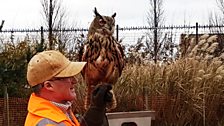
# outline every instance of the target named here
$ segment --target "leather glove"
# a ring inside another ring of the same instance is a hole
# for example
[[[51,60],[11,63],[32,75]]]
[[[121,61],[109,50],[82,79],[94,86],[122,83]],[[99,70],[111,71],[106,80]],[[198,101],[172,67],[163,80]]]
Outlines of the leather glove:
[[[106,103],[112,101],[112,93],[111,95],[110,91],[112,88],[113,87],[109,84],[100,84],[102,85],[97,85],[95,89],[93,90],[92,94],[90,107],[85,114],[83,119],[80,124],[82,126],[109,126],[107,118],[105,112],[106,114]]]
[[[105,109],[106,105],[107,102],[111,102],[112,101],[112,97],[113,97],[111,92],[110,91],[112,88],[113,87],[109,84],[104,84],[100,85],[97,85],[95,89],[94,91],[93,89],[92,96],[91,102],[92,102],[90,106],[95,107],[99,109]]]

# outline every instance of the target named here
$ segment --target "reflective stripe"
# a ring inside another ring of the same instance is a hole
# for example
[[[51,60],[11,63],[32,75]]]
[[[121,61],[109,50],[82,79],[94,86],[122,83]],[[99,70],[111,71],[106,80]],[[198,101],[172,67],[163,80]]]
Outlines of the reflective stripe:
[[[49,124],[57,126],[67,126],[62,122],[58,123],[52,120],[46,118],[42,119],[42,120],[38,122],[36,126],[47,126],[45,125]]]

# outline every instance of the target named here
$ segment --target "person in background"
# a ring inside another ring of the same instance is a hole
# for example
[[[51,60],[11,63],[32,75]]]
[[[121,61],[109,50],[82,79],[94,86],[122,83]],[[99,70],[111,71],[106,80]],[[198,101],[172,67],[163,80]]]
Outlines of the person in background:
[[[104,84],[98,85],[95,89],[92,94],[91,104],[89,108],[79,122],[71,110],[72,103],[76,97],[75,88],[76,83],[77,85],[77,80],[75,77],[75,75],[79,74],[87,62],[72,62],[67,59],[63,54],[58,51],[52,50],[41,52],[32,57],[32,58],[28,64],[27,71],[27,78],[29,85],[33,88],[33,92],[30,97],[28,105],[28,112],[25,123],[25,126],[109,126],[108,121],[105,114],[107,102],[111,102],[112,96],[109,91],[112,88],[110,84]]]

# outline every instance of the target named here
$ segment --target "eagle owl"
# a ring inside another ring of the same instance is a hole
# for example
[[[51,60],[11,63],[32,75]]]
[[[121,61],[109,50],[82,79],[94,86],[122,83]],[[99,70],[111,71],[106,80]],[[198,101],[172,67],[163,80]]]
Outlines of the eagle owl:
[[[99,84],[109,83],[110,84],[114,85],[120,76],[124,67],[124,53],[122,47],[118,41],[117,41],[113,35],[114,34],[115,26],[115,19],[116,13],[115,13],[111,16],[103,16],[99,14],[96,8],[94,10],[95,17],[91,24],[87,35],[87,39],[83,46],[83,47],[80,52],[80,60],[82,61],[86,61],[87,63],[83,70],[81,72],[87,85],[87,96],[85,102],[85,108],[87,109],[90,103],[90,99],[91,93],[95,86]],[[112,91],[111,91],[113,95],[112,102],[106,106],[108,109],[112,109],[116,107],[116,100],[115,96]]]

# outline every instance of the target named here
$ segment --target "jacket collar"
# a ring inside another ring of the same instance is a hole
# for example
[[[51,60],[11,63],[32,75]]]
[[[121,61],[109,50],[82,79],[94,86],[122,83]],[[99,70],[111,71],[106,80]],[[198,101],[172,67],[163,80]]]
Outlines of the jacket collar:
[[[59,107],[55,106],[52,102],[45,99],[37,96],[33,93],[32,93],[29,100],[28,107],[28,111],[33,114],[44,118],[48,118],[53,120],[57,122],[60,122],[64,120],[68,120],[66,114],[64,114],[64,113]]]
[[[71,107],[72,103],[68,101],[64,104],[55,102],[53,101],[51,101],[51,103],[60,108],[64,113],[68,112],[68,111]]]

